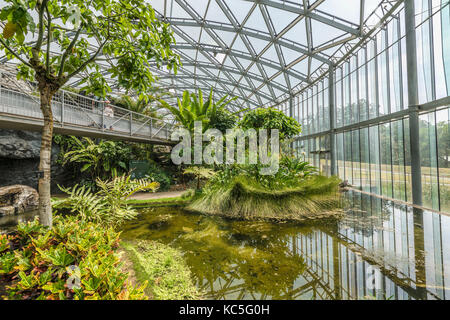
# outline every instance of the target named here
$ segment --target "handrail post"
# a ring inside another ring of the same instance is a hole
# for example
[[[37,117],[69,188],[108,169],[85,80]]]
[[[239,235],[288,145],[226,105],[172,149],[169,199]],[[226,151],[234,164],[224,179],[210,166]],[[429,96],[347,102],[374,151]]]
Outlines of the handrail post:
[[[150,139],[152,136],[152,130],[153,126],[152,121],[153,123],[153,118],[151,118],[150,123]]]
[[[133,114],[130,110],[130,118],[129,116],[130,124],[130,137],[132,134],[132,125],[133,117],[132,116]]]
[[[62,92],[61,105],[61,126],[64,126],[64,117],[65,101],[65,94],[64,90],[60,91]]]
[[[102,117],[101,126],[101,130],[104,131],[105,127],[105,114],[104,116],[105,109],[105,105],[104,101],[100,102],[102,103]]]

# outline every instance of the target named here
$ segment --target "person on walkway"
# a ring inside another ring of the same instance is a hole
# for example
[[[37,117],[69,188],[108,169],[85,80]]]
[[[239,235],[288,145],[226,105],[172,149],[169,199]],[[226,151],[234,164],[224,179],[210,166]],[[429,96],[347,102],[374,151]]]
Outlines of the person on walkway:
[[[112,106],[111,105],[109,100],[105,100],[107,101],[104,101],[105,105],[104,114],[106,117],[111,118],[108,122],[111,121],[111,125],[109,127],[110,130],[113,130],[112,125],[112,124],[114,117],[114,110]],[[104,125],[104,128],[106,128],[106,125]]]

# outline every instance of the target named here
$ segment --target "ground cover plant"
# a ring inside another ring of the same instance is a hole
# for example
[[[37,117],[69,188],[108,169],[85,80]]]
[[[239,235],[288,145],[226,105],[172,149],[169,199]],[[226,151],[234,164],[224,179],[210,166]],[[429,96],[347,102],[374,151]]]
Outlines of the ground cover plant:
[[[112,228],[93,222],[81,220],[74,216],[65,217],[56,216],[52,228],[45,228],[36,221],[19,224],[17,231],[11,234],[0,236],[0,279],[6,286],[5,298],[9,299],[86,300],[98,300],[145,299],[144,288],[130,285],[127,280],[127,275],[121,271],[121,263],[116,251],[119,246],[119,233]]]

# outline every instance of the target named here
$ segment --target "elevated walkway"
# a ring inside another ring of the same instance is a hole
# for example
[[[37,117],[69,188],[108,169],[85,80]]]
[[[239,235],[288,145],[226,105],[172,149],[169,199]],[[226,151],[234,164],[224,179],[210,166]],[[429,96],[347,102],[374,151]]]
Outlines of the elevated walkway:
[[[166,145],[174,144],[169,140],[173,125],[166,121],[130,111],[110,104],[71,92],[61,90],[53,97],[52,107],[54,122],[54,133],[117,140],[123,140],[135,142]],[[34,94],[2,85],[0,89],[0,128],[22,130],[41,131],[43,126],[43,116],[40,109],[39,96]]]

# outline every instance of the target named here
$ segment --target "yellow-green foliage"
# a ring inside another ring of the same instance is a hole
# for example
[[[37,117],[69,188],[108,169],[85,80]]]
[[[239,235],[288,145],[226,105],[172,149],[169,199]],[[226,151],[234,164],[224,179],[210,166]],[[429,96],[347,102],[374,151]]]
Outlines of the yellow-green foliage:
[[[338,177],[328,177],[315,175],[301,180],[294,186],[276,190],[262,187],[259,183],[244,176],[238,176],[230,183],[222,187],[217,187],[206,190],[190,204],[187,206],[187,210],[216,215],[221,215],[235,218],[248,219],[260,218],[265,219],[306,221],[326,217],[336,217],[340,215],[341,200],[338,188],[339,181]]]
[[[198,299],[200,295],[192,281],[190,271],[186,265],[180,253],[175,249],[158,242],[141,240],[137,242],[123,242],[122,245],[133,264],[133,269],[135,270],[137,279],[141,282],[149,281],[146,292],[155,299],[162,300]]]
[[[119,234],[111,227],[102,227],[96,223],[81,221],[73,217],[61,217],[56,215],[52,229],[48,229],[39,224],[37,220],[33,222],[19,224],[17,231],[10,236],[0,235],[0,282],[10,283],[6,289],[7,299],[36,299],[59,300],[71,299],[78,300],[96,300],[145,299],[143,292],[144,288],[132,287],[127,280],[127,275],[121,271],[121,264],[115,250],[119,247]],[[67,284],[71,276],[79,280],[78,286],[69,288]],[[72,270],[71,266],[78,267]]]

